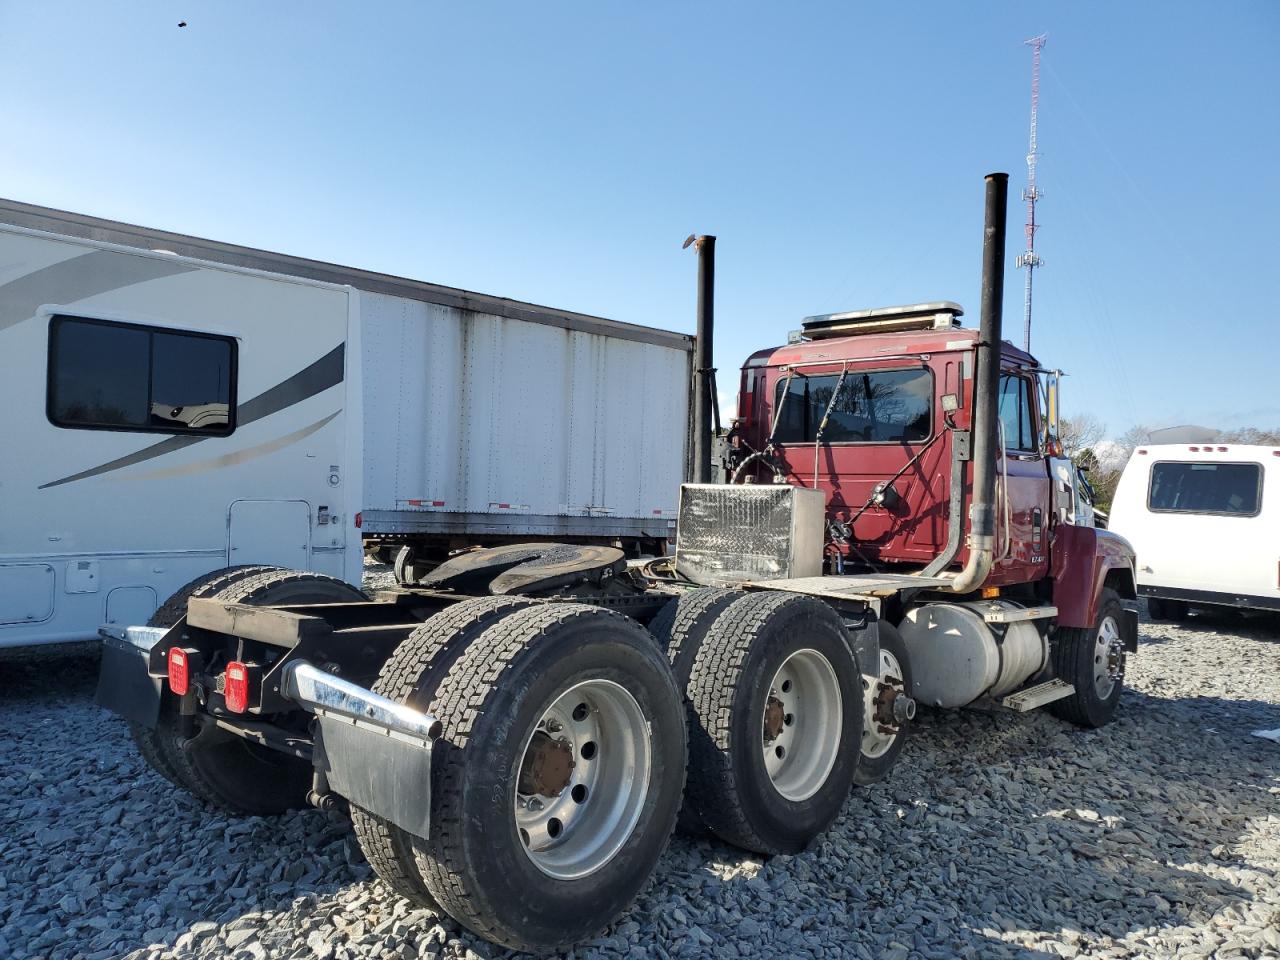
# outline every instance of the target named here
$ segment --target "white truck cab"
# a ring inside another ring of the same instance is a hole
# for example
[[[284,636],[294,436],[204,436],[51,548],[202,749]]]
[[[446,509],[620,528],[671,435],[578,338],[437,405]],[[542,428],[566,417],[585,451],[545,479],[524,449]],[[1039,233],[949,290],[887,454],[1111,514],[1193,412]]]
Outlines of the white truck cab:
[[[1145,445],[1137,448],[1124,469],[1111,510],[1109,527],[1130,541],[1137,554],[1138,594],[1147,598],[1153,618],[1180,619],[1191,605],[1280,610],[1280,448],[1223,443]]]

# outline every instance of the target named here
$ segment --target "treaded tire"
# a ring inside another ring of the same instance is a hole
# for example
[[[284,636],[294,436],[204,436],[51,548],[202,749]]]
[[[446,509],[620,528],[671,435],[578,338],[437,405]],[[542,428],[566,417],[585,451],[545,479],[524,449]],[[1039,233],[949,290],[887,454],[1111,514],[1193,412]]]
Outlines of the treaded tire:
[[[436,613],[417,628],[402,642],[382,668],[372,690],[395,701],[425,710],[451,666],[483,631],[506,615],[540,602],[525,598],[495,596],[465,600]],[[416,865],[411,836],[385,819],[352,805],[351,816],[357,839],[367,860],[380,879],[403,898],[431,907],[438,907],[427,888]]]
[[[720,588],[708,587],[688,591],[668,603],[649,625],[649,630],[668,655],[678,685],[685,694],[686,715],[691,739],[697,727],[697,716],[689,699],[688,688],[694,660],[708,632],[722,612],[735,600],[745,596],[744,592]],[[677,822],[677,830],[691,836],[705,836],[710,832],[690,801],[687,788]]]
[[[205,802],[230,812],[251,815],[269,815],[304,806],[312,777],[312,763],[250,742],[231,734],[206,728],[170,755],[182,785]],[[210,598],[226,602],[256,605],[304,603],[349,602],[368,599],[360,590],[333,576],[276,569],[247,576],[211,594]]]
[[[518,611],[487,628],[451,668],[428,709],[445,728],[434,749],[430,839],[413,839],[419,868],[430,893],[445,911],[480,937],[514,949],[542,953],[562,949],[595,933],[622,913],[647,882],[673,831],[684,783],[687,740],[680,695],[666,660],[643,627],[625,616],[581,603],[554,603]],[[577,683],[604,680],[622,686],[635,701],[647,721],[650,773],[647,792],[631,831],[611,858],[579,879],[560,880],[539,869],[518,835],[514,812],[518,774],[533,727],[554,700]]]
[[[140,753],[150,767],[176,786],[185,787],[172,760],[173,752],[180,749],[181,739],[178,734],[172,695],[165,689],[162,693],[161,708],[155,728],[129,722],[130,733]],[[173,593],[153,614],[146,625],[156,627],[171,627],[186,614],[188,599],[209,596],[228,585],[257,573],[281,569],[266,565],[238,565],[209,572],[193,579]]]
[[[396,552],[392,561],[394,578],[400,586],[412,585],[408,580],[408,569],[415,558],[416,552],[412,545],[404,545]]]
[[[689,794],[700,817],[714,833],[727,842],[763,854],[795,854],[836,819],[849,793],[858,762],[864,709],[861,673],[840,615],[817,599],[793,594],[757,593],[736,600],[722,613],[698,650],[688,687],[698,723],[690,742]],[[785,798],[774,785],[765,766],[762,748],[762,720],[772,680],[789,655],[804,649],[818,650],[834,668],[840,694],[839,745],[832,767],[816,793],[796,802]]]
[[[1050,703],[1047,708],[1053,715],[1082,727],[1095,728],[1106,725],[1113,719],[1123,688],[1123,677],[1114,683],[1108,697],[1103,699],[1099,697],[1094,684],[1094,673],[1097,636],[1106,617],[1112,617],[1118,629],[1123,610],[1120,596],[1111,588],[1104,588],[1100,594],[1096,624],[1090,628],[1058,628],[1052,640],[1051,659],[1056,677],[1072,684],[1077,691],[1073,695]]]
[[[912,719],[900,723],[898,734],[886,752],[877,757],[870,757],[863,753],[860,757],[853,781],[860,786],[868,786],[887,778],[910,734]],[[896,627],[883,621],[879,626],[879,643],[882,648],[893,654],[901,669],[904,688],[907,695],[912,696],[913,682],[908,650]],[[878,678],[878,665],[863,665],[865,669],[875,669]],[[873,695],[870,690],[867,695]]]
[[[1151,618],[1158,621],[1170,621],[1175,622],[1187,619],[1189,607],[1186,601],[1152,597],[1147,597],[1148,612]]]

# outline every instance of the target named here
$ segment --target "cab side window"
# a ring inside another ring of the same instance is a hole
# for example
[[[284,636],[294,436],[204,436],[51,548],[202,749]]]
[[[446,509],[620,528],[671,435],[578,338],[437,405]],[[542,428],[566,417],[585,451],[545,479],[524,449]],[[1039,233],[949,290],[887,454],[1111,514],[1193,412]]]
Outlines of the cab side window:
[[[1038,442],[1034,424],[1032,383],[1030,379],[1013,374],[1002,374],[999,395],[999,415],[1003,430],[1003,442],[1007,450],[1029,453],[1038,452]]]

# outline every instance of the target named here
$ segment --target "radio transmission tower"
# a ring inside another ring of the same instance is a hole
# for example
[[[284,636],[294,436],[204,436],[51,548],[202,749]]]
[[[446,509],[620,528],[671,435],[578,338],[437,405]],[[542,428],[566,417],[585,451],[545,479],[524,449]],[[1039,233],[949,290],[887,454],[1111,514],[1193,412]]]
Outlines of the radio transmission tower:
[[[1024,349],[1030,352],[1033,278],[1034,269],[1043,266],[1043,261],[1035,252],[1035,234],[1038,227],[1036,220],[1036,205],[1040,195],[1036,181],[1036,168],[1038,156],[1037,137],[1037,123],[1041,51],[1047,40],[1047,33],[1024,42],[1033,48],[1033,64],[1031,102],[1029,150],[1027,157],[1028,176],[1027,185],[1023,192],[1023,198],[1027,205],[1027,218],[1025,226],[1026,250],[1015,259],[1015,266],[1026,270],[1024,305]]]

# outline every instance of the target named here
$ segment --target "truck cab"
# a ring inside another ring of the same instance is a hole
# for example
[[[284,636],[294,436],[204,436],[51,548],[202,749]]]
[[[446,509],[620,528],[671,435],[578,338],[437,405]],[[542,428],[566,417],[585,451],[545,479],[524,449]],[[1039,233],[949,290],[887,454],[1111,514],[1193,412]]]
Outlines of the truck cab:
[[[969,545],[961,541],[963,491],[972,487],[976,349],[980,331],[961,326],[962,307],[945,301],[806,317],[787,345],[757,351],[743,364],[736,420],[730,438],[726,478],[741,483],[784,483],[822,490],[826,500],[825,568],[828,573],[942,571],[967,562]],[[1068,597],[1068,626],[1093,623],[1086,590],[1063,562],[1084,550],[1107,557],[1086,574],[1091,581],[1123,563],[1124,541],[1092,528],[1083,489],[1057,438],[1058,374],[1006,340],[1000,348],[994,561],[984,588],[1044,603]],[[1131,578],[1113,577],[1120,595],[1133,598]]]

